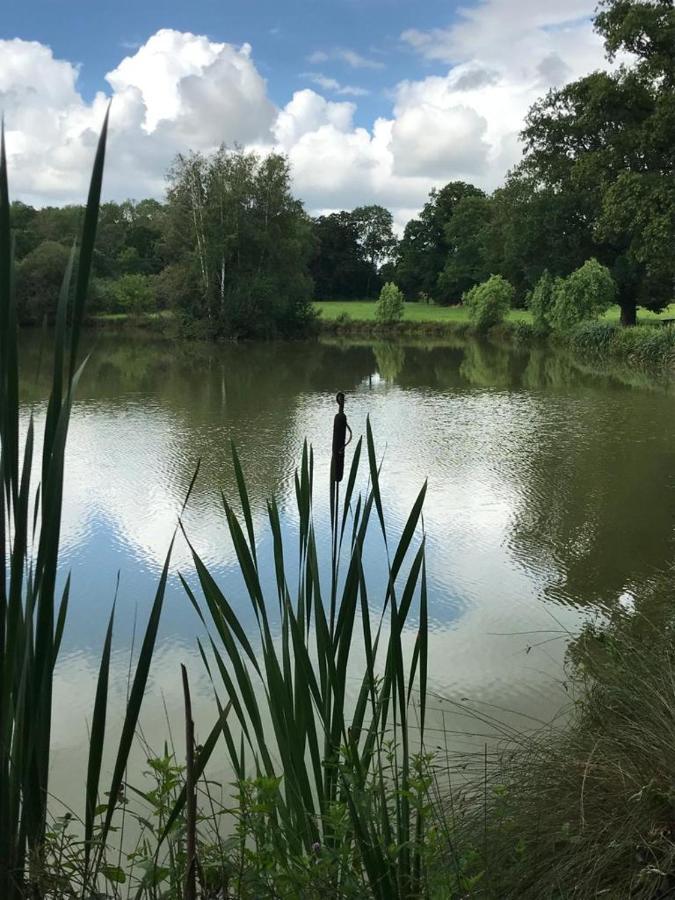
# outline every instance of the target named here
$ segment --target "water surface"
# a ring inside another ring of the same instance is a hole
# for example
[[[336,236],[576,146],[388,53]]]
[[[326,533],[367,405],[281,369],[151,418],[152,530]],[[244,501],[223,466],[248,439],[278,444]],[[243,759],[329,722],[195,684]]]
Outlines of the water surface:
[[[276,497],[288,536],[295,534],[293,475],[305,437],[313,445],[316,461],[316,527],[321,550],[328,550],[327,478],[335,391],[347,393],[346,412],[355,435],[363,434],[368,415],[383,456],[382,489],[389,529],[398,534],[425,478],[430,482],[424,514],[428,545],[431,685],[440,696],[547,720],[567,703],[563,665],[566,633],[574,633],[584,619],[614,605],[639,602],[640,585],[674,560],[675,542],[675,392],[646,378],[594,372],[549,349],[516,350],[469,340],[440,344],[302,343],[180,347],[170,343],[121,335],[87,336],[92,354],[78,390],[69,442],[62,547],[63,566],[73,572],[73,594],[56,687],[54,793],[78,804],[85,761],[83,735],[91,708],[100,647],[119,572],[112,716],[119,716],[125,700],[130,647],[146,617],[185,493],[199,458],[202,468],[184,521],[192,541],[220,579],[245,623],[254,624],[236,569],[219,495],[236,493],[229,446],[234,440],[247,473],[263,569],[271,558],[271,544],[264,530],[266,498]],[[181,736],[179,661],[190,665],[199,728],[205,730],[213,714],[210,691],[195,645],[202,628],[173,574],[142,724],[149,743],[160,748],[169,729]],[[46,388],[38,333],[26,336],[23,361],[29,383],[24,400],[41,421]],[[172,568],[192,577],[189,551],[179,538]],[[372,580],[381,582],[381,554],[372,553]],[[412,645],[417,624],[413,616],[407,638]],[[361,671],[351,671],[347,682],[357,683]]]

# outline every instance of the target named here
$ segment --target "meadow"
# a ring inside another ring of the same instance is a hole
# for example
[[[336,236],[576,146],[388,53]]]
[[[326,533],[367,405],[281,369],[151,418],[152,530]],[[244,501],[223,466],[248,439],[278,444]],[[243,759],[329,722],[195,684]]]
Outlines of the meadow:
[[[439,306],[428,304],[406,303],[403,321],[431,323],[448,323],[469,324],[468,310],[462,306]],[[315,301],[314,306],[323,320],[331,321],[347,314],[353,321],[375,322],[375,311],[376,303],[372,301]],[[638,310],[638,322],[645,323],[675,318],[675,302],[659,313],[646,310]],[[532,316],[527,309],[511,309],[507,315],[506,321],[532,323]],[[603,316],[603,320],[619,323],[619,307],[613,307]]]

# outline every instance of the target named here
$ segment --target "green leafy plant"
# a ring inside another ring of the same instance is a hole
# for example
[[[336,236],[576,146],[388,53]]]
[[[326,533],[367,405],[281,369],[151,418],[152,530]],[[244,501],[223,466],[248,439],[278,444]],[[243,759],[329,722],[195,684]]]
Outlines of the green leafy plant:
[[[121,276],[114,284],[113,289],[117,307],[122,311],[138,316],[151,311],[155,304],[155,297],[151,278],[140,274],[130,273]]]
[[[539,334],[545,334],[550,330],[552,325],[551,316],[556,297],[557,288],[561,279],[555,279],[546,269],[527,298],[527,305],[532,315],[535,331]]]
[[[624,328],[608,322],[583,322],[574,327],[568,334],[568,341],[575,353],[585,358],[604,358],[626,360],[633,366],[649,371],[660,369],[669,370],[675,366],[675,328],[656,324],[640,325],[630,328]]]
[[[5,900],[44,897],[40,879],[47,841],[52,695],[55,668],[67,616],[70,576],[60,593],[57,586],[66,443],[74,395],[84,364],[79,362],[80,341],[95,240],[107,134],[107,114],[96,153],[75,273],[76,247],[71,251],[61,285],[56,313],[51,386],[44,425],[38,490],[32,486],[36,426],[31,414],[21,448],[17,312],[4,129],[0,139],[0,550],[3,572],[0,582],[0,896]],[[145,690],[163,602],[170,555],[169,550],[141,646],[120,735],[107,802],[101,803],[99,795],[106,722],[114,607],[110,617],[102,651],[90,730],[83,819],[83,892],[94,883],[103,863],[103,850],[122,791],[124,773]]]
[[[483,283],[473,287],[464,295],[463,302],[468,309],[470,319],[475,328],[480,331],[485,331],[503,321],[512,303],[514,296],[514,288],[501,275],[493,275]]]
[[[382,288],[376,306],[375,314],[377,321],[381,324],[393,324],[402,320],[404,313],[404,296],[397,286],[392,282],[388,282]]]
[[[555,283],[553,303],[550,314],[550,321],[554,328],[561,331],[568,331],[579,323],[596,319],[614,303],[616,295],[616,287],[609,270],[592,257],[566,278]]]
[[[313,516],[313,454],[305,445],[295,484],[299,523],[298,570],[290,571],[276,502],[268,502],[268,518],[274,550],[276,599],[268,598],[256,553],[256,538],[245,480],[235,452],[234,461],[243,520],[223,498],[230,533],[257,626],[256,638],[243,629],[236,612],[192,546],[193,560],[215,635],[209,645],[230,704],[234,722],[222,723],[230,760],[239,783],[254,782],[264,785],[269,808],[265,815],[264,838],[269,841],[279,832],[275,854],[290,868],[294,859],[313,856],[317,845],[332,853],[347,848],[344,865],[337,871],[330,895],[338,896],[341,882],[356,865],[371,896],[381,898],[422,896],[424,876],[421,848],[426,812],[413,800],[413,735],[423,743],[426,708],[427,651],[427,604],[424,538],[415,541],[427,485],[421,490],[396,546],[388,541],[372,432],[368,423],[367,446],[370,481],[366,495],[354,495],[363,442],[357,442],[342,504],[335,485],[332,494],[332,554],[324,569],[319,560]],[[373,512],[378,518],[389,574],[376,621],[365,573],[364,547]],[[364,669],[355,701],[348,697],[346,673],[354,668],[353,649],[358,642],[364,648]],[[417,597],[419,626],[411,659],[406,662],[402,632]],[[183,584],[199,615],[204,615],[188,582]],[[269,614],[277,606],[279,633],[275,636]],[[337,833],[334,814],[339,807],[345,833]],[[418,695],[414,717],[411,704]],[[204,647],[203,658],[212,671]]]

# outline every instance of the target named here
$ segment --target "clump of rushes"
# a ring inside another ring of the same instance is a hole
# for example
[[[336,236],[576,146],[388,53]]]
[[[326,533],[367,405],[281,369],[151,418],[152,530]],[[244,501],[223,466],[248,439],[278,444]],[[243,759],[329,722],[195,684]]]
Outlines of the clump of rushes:
[[[106,115],[96,152],[78,257],[74,246],[62,281],[53,336],[53,368],[43,434],[43,449],[37,487],[33,482],[34,420],[31,414],[22,448],[20,438],[20,369],[7,163],[3,128],[0,143],[0,553],[2,564],[0,583],[0,896],[4,900],[39,899],[48,893],[41,881],[46,846],[52,845],[47,833],[53,678],[67,615],[70,576],[61,592],[57,587],[66,443],[74,394],[84,365],[78,357],[98,219],[108,120]],[[105,732],[113,617],[111,613],[102,651],[90,732],[83,821],[82,896],[89,896],[104,865],[103,852],[123,786],[123,776],[137,723],[154,647],[168,573],[169,551],[143,639],[120,736],[107,801],[99,805],[99,791]]]
[[[277,596],[265,596],[263,574],[256,555],[256,536],[244,476],[235,451],[234,460],[242,518],[223,497],[226,518],[257,626],[255,638],[243,628],[234,609],[192,546],[193,560],[214,633],[209,654],[201,648],[206,665],[212,657],[232,708],[222,730],[240,790],[239,815],[242,841],[251,835],[241,817],[246,809],[265,810],[261,839],[270,850],[269,879],[274,882],[304,859],[333,860],[324,874],[326,895],[410,898],[426,896],[427,783],[423,761],[427,670],[427,599],[424,536],[418,534],[426,486],[422,487],[396,546],[388,539],[371,427],[368,423],[366,441],[370,483],[364,495],[354,496],[363,443],[356,445],[342,503],[332,494],[332,559],[319,561],[313,516],[313,454],[305,445],[294,487],[300,528],[296,567],[290,572],[276,502],[268,503],[268,520],[273,543]],[[387,561],[387,581],[375,621],[364,565],[364,544],[373,517],[377,516]],[[415,606],[420,626],[409,659],[404,652],[403,629]],[[347,679],[358,671],[361,684],[355,700],[348,696]],[[351,651],[358,645],[366,661],[359,669]],[[278,608],[278,634],[269,622],[272,607]],[[203,615],[192,588],[182,580],[196,610]],[[355,878],[362,893],[351,893]]]
[[[618,607],[603,625],[588,624],[570,644],[569,689],[576,699],[568,719],[558,727],[546,727],[534,734],[511,735],[476,787],[454,834],[458,853],[469,860],[481,897],[544,900],[551,898],[638,898],[642,900],[672,897],[675,891],[675,827],[673,813],[673,785],[675,781],[675,618],[672,611],[673,571],[646,586],[630,611]]]

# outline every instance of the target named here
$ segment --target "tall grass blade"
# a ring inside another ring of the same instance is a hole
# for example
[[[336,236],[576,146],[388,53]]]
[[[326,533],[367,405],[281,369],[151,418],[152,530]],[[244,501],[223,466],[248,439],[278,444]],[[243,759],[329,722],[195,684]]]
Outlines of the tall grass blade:
[[[71,379],[76,369],[80,337],[92,263],[97,228],[105,158],[110,107],[108,106],[104,119],[98,143],[93,168],[83,226],[72,316],[72,328],[70,336],[70,359],[69,370]]]
[[[13,274],[14,258],[10,228],[10,208],[3,122],[0,144],[0,539],[4,575],[0,584],[0,897],[16,898],[24,891],[24,880],[34,881],[25,866],[28,851],[38,856],[44,839],[47,805],[51,734],[53,676],[66,619],[71,580],[67,579],[59,604],[56,589],[63,489],[63,463],[72,399],[77,382],[77,340],[72,341],[73,332],[80,333],[101,189],[90,194],[82,243],[90,248],[79,260],[79,301],[68,326],[67,315],[74,258],[72,251],[64,275],[57,307],[53,373],[43,437],[42,475],[31,514],[29,504],[34,435],[34,421],[29,421],[21,470],[19,466],[19,377],[17,316]],[[72,352],[69,372],[64,382],[64,358],[68,342]],[[40,892],[34,883],[29,890],[37,896]],[[34,559],[29,538],[37,545]],[[101,154],[105,144],[105,131],[100,142]],[[100,174],[95,166],[94,182]]]
[[[109,793],[108,805],[99,838],[102,845],[105,841],[110,829],[120,793],[132,743],[135,734],[143,698],[145,693],[151,660],[153,655],[165,595],[169,566],[175,538],[171,542],[165,560],[143,639],[122,727]]]
[[[234,452],[238,492],[247,535],[224,497],[225,514],[257,629],[255,637],[240,625],[237,615],[194,550],[193,559],[214,633],[211,651],[217,667],[210,676],[220,676],[233,711],[240,739],[226,722],[222,731],[238,779],[263,776],[277,786],[274,802],[266,814],[275,834],[281,827],[289,865],[301,854],[309,854],[316,839],[353,865],[354,851],[364,874],[368,895],[379,898],[410,897],[422,882],[422,859],[412,847],[422,826],[410,803],[412,760],[408,706],[416,677],[426,678],[427,645],[423,631],[427,628],[424,541],[416,542],[427,485],[421,489],[393,551],[391,563],[372,431],[368,422],[366,439],[370,489],[355,497],[362,442],[357,442],[341,509],[337,507],[338,490],[331,491],[331,559],[322,567],[313,520],[313,453],[304,443],[300,466],[294,477],[299,537],[297,581],[290,576],[279,509],[272,499],[268,504],[268,518],[273,548],[275,597],[280,619],[272,632],[263,578],[253,551],[256,541],[243,471]],[[365,550],[374,506],[387,553],[387,579],[376,628],[372,625]],[[403,648],[403,632],[418,597],[420,606],[418,633],[410,666]],[[347,690],[347,677],[353,673],[355,645],[364,646],[365,661],[355,702]],[[252,749],[254,770],[245,771],[244,746]],[[399,603],[395,585],[405,568],[407,572]],[[352,518],[351,539],[342,555],[348,517]],[[191,588],[183,582],[191,602],[202,613]],[[336,828],[335,809],[342,809],[343,824]],[[341,561],[347,565],[344,578],[337,577]],[[330,592],[321,579],[330,571]],[[291,583],[297,583],[297,596],[291,596]],[[352,876],[344,869],[338,879]]]
[[[94,825],[95,811],[98,801],[100,776],[105,736],[111,647],[115,609],[115,604],[113,604],[105,637],[98,675],[89,745],[89,752],[85,799],[84,868],[85,890],[87,885]]]

